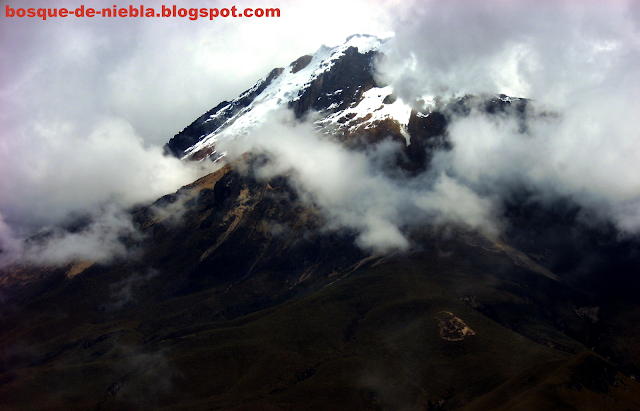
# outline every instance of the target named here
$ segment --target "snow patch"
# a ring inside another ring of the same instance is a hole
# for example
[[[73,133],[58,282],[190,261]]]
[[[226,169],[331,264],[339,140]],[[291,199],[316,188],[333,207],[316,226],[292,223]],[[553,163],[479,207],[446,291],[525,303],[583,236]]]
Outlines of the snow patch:
[[[400,99],[391,104],[384,104],[383,101],[388,95],[392,94],[392,89],[390,85],[385,87],[375,87],[363,93],[362,98],[359,102],[353,104],[348,108],[342,111],[334,113],[323,119],[316,121],[316,124],[323,127],[331,126],[341,130],[352,132],[364,125],[364,129],[369,129],[374,127],[379,122],[386,119],[391,119],[397,121],[401,127],[401,132],[408,142],[408,134],[406,130],[412,110],[410,106],[405,103]]]

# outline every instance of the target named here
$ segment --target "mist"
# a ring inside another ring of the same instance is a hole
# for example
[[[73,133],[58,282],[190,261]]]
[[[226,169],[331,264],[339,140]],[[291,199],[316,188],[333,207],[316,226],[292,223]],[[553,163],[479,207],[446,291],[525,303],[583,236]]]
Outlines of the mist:
[[[637,160],[640,153],[640,105],[636,96],[640,87],[640,75],[637,68],[640,63],[640,7],[634,1],[580,3],[568,1],[556,2],[518,1],[477,2],[462,0],[446,2],[428,1],[413,3],[411,17],[400,18],[395,26],[395,37],[388,42],[387,58],[380,61],[377,67],[379,79],[393,85],[395,93],[418,109],[432,110],[437,100],[444,101],[467,95],[505,94],[529,99],[527,129],[524,134],[513,118],[503,116],[487,116],[474,109],[469,116],[454,116],[447,132],[454,148],[435,157],[434,164],[457,182],[481,196],[496,196],[501,203],[518,190],[527,189],[543,205],[559,198],[569,199],[586,211],[594,223],[612,222],[622,233],[634,235],[640,231],[640,171]]]
[[[292,112],[284,109],[273,113],[264,125],[242,139],[220,141],[218,148],[227,152],[228,158],[234,158],[245,152],[268,155],[269,161],[258,169],[258,176],[265,179],[278,175],[286,175],[303,201],[318,208],[325,218],[324,230],[333,231],[348,230],[356,233],[356,244],[364,249],[379,252],[408,251],[414,246],[408,238],[408,230],[422,224],[456,224],[494,236],[499,232],[499,222],[495,217],[494,204],[490,198],[480,196],[447,175],[443,170],[435,169],[414,176],[397,169],[395,161],[402,148],[400,143],[388,140],[361,151],[348,149],[332,137],[319,133],[311,120],[296,121]]]
[[[98,120],[87,137],[72,124],[28,124],[21,127],[21,137],[3,140],[3,148],[8,155],[0,165],[0,190],[3,194],[1,205],[0,245],[2,262],[15,260],[19,256],[32,263],[60,264],[76,258],[104,262],[128,256],[128,251],[120,239],[139,236],[126,210],[136,204],[146,204],[172,191],[217,168],[213,163],[193,164],[184,163],[175,158],[164,156],[160,147],[145,147],[142,140],[128,123],[120,119],[106,118]],[[91,222],[79,232],[70,233],[60,228],[60,224],[73,224],[76,217],[88,218]],[[29,237],[44,232],[50,233],[36,243],[25,242]],[[31,137],[36,144],[24,144]]]

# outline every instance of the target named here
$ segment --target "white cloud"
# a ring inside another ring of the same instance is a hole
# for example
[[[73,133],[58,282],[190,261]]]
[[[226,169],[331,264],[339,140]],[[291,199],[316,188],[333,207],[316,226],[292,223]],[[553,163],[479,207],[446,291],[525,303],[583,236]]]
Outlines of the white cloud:
[[[246,151],[269,154],[271,161],[259,169],[259,175],[265,179],[279,174],[288,176],[303,200],[317,207],[325,218],[325,230],[347,230],[356,233],[356,243],[363,248],[384,252],[410,249],[411,244],[407,237],[407,229],[425,224],[440,224],[455,223],[493,235],[499,232],[493,202],[489,199],[481,197],[442,172],[426,172],[416,176],[390,171],[387,166],[393,162],[402,145],[386,141],[363,151],[350,150],[331,138],[316,132],[312,123],[295,121],[291,112],[282,111],[272,115],[271,120],[245,138],[225,141],[218,149],[228,152],[230,159]]]
[[[468,0],[454,0],[445,2],[435,1],[414,2],[412,15],[396,23],[396,34],[391,44],[391,57],[383,71],[394,80],[399,92],[406,97],[420,97],[422,93],[439,94],[455,94],[491,92],[519,95],[555,104],[569,102],[577,89],[600,86],[601,81],[614,78],[619,67],[637,59],[634,52],[638,46],[638,28],[631,11],[638,11],[637,3],[632,1],[579,3],[567,1],[541,3],[533,0],[484,2]],[[627,66],[626,74],[632,73]]]
[[[122,258],[130,256],[133,251],[125,247],[125,239],[140,240],[140,234],[134,226],[130,216],[114,207],[107,207],[86,227],[77,232],[70,232],[57,228],[52,228],[44,238],[32,239],[23,245],[23,260],[38,264],[62,264],[72,261],[85,260],[102,263],[109,262],[116,258]]]
[[[1,200],[2,212],[10,216],[13,222],[19,225],[41,225],[61,220],[72,210],[87,211],[109,201],[124,207],[141,202],[151,201],[190,182],[206,171],[201,164],[185,164],[174,158],[162,156],[161,147],[144,147],[142,140],[128,123],[120,119],[100,118],[87,136],[81,134],[72,123],[60,123],[56,124],[35,122],[24,124],[20,130],[20,134],[2,142],[7,155],[0,167],[3,177],[0,181],[0,189],[6,196]]]
[[[525,188],[536,193],[541,201],[557,198],[570,198],[595,216],[614,223],[622,230],[638,233],[640,227],[640,171],[637,160],[640,153],[640,105],[636,96],[640,86],[640,32],[638,3],[634,1],[555,2],[517,1],[478,2],[469,0],[415,2],[412,17],[398,22],[395,36],[390,43],[390,58],[380,63],[381,76],[392,82],[398,94],[408,101],[417,101],[425,96],[503,93],[532,99],[530,106],[534,115],[545,111],[556,116],[530,118],[527,134],[521,134],[514,121],[497,116],[491,118],[474,112],[470,117],[455,118],[449,129],[454,149],[435,158],[437,165],[458,181],[478,193],[506,198],[515,190]]]

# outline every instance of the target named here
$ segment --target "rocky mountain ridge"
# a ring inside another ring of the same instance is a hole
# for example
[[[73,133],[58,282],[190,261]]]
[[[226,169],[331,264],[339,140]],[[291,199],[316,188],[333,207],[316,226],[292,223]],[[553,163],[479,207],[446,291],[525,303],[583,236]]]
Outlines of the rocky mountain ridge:
[[[378,84],[375,73],[376,59],[384,55],[385,40],[369,35],[352,35],[342,44],[332,48],[324,46],[313,55],[302,56],[285,68],[277,68],[231,102],[224,101],[203,115],[171,139],[165,146],[165,151],[180,158],[199,161],[211,157],[215,162],[226,154],[216,152],[216,142],[220,140],[240,138],[264,122],[270,112],[285,107],[293,111],[297,119],[314,112],[314,124],[319,132],[333,135],[349,146],[373,144],[387,137],[405,143],[409,157],[421,164],[412,164],[413,168],[425,168],[423,151],[430,145],[443,146],[444,142],[434,143],[433,137],[443,137],[448,116],[468,113],[473,106],[490,113],[513,111],[524,121],[528,100],[501,95],[476,97],[466,96],[442,102],[433,97],[426,97],[422,107],[414,108],[394,95],[390,86]]]

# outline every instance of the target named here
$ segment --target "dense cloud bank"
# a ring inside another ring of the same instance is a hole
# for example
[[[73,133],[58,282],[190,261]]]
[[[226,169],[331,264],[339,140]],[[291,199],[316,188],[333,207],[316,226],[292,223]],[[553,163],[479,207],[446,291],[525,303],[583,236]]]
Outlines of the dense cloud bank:
[[[20,254],[29,261],[40,263],[62,263],[70,259],[85,259],[104,262],[116,257],[125,257],[128,253],[120,239],[136,234],[129,215],[123,210],[135,204],[149,202],[190,182],[215,167],[211,164],[188,164],[163,155],[160,147],[146,147],[129,124],[120,119],[101,119],[86,137],[71,124],[29,124],[21,128],[22,135],[3,141],[3,148],[8,154],[0,165],[0,190],[3,194],[0,216],[0,245],[2,261],[13,260]],[[82,232],[71,234],[54,226],[73,219],[74,215],[88,216],[90,223]],[[37,244],[23,241],[42,231],[51,233]],[[29,145],[23,142],[32,137],[37,144]]]
[[[287,175],[303,199],[319,208],[326,218],[326,229],[331,230],[347,229],[358,233],[357,244],[365,249],[383,252],[409,250],[411,245],[406,236],[408,229],[426,223],[458,223],[494,236],[499,231],[498,222],[494,219],[493,204],[489,199],[478,195],[439,169],[434,169],[415,176],[398,169],[395,162],[402,147],[398,142],[384,141],[363,151],[346,149],[339,141],[317,132],[310,121],[298,122],[290,111],[283,110],[274,114],[263,126],[244,138],[221,142],[219,149],[227,152],[228,157],[233,158],[247,151],[267,154],[270,161],[258,170],[261,177],[268,178],[278,175]]]
[[[483,116],[477,112],[454,121],[449,130],[454,149],[436,159],[453,179],[482,195],[494,194],[506,199],[512,191],[524,188],[536,194],[542,203],[561,197],[571,199],[590,212],[591,217],[613,222],[622,232],[637,233],[640,229],[640,133],[640,103],[637,96],[640,83],[640,8],[635,1],[605,2],[545,2],[531,1],[507,2],[480,2],[462,0],[449,2],[429,1],[414,3],[413,14],[396,25],[396,36],[390,41],[388,55],[378,66],[379,77],[393,85],[397,94],[418,108],[427,108],[435,95],[447,97],[484,93],[499,93],[531,99],[530,108],[537,113],[546,112],[554,116],[530,116],[527,132],[523,134],[512,119]]]

